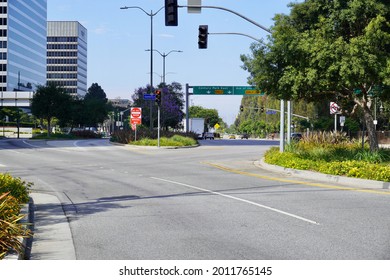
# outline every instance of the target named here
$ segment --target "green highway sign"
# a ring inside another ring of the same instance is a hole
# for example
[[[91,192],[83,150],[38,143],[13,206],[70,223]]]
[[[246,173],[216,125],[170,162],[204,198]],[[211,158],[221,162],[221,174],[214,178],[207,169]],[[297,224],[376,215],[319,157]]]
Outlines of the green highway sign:
[[[249,86],[193,86],[193,94],[196,95],[264,95],[264,93],[262,93],[257,89],[255,87]]]

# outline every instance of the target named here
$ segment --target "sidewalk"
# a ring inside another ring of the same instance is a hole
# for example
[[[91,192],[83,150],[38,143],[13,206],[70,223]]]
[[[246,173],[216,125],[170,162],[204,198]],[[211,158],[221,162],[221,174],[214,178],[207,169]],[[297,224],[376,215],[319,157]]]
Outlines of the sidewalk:
[[[29,195],[33,198],[34,220],[34,234],[32,242],[31,255],[30,260],[75,260],[76,256],[71,232],[70,227],[59,200],[56,196],[43,193],[32,193]]]

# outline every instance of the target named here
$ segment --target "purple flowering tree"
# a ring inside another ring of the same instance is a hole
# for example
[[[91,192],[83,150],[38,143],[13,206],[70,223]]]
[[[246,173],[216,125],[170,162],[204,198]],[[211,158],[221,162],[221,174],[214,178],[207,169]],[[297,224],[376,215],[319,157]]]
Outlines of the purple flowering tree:
[[[184,95],[181,84],[174,82],[171,84],[160,84],[158,87],[151,89],[149,85],[136,89],[132,97],[133,101],[134,107],[142,107],[142,122],[146,127],[150,122],[150,107],[152,110],[152,116],[153,126],[157,128],[157,106],[154,101],[144,100],[143,95],[146,93],[154,92],[158,88],[162,90],[161,107],[160,106],[161,113],[161,117],[160,122],[162,129],[168,130],[168,128],[176,129],[181,128],[184,115],[183,108],[184,110]],[[152,101],[152,108],[150,105]]]

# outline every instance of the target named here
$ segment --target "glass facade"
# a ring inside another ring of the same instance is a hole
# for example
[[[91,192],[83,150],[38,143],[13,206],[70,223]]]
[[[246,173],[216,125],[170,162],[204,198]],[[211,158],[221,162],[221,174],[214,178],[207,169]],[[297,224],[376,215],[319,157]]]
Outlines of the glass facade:
[[[6,1],[0,1],[0,91],[34,91],[37,85],[44,85],[46,82],[46,49],[47,19],[47,0],[10,0]]]
[[[47,24],[47,82],[54,82],[67,90],[70,94],[75,95],[84,96],[87,91],[87,30],[79,22],[73,21],[49,21]]]

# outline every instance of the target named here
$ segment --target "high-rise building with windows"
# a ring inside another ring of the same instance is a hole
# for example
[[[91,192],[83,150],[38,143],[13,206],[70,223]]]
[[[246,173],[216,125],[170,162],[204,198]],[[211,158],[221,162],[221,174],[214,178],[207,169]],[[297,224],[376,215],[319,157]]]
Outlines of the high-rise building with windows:
[[[46,44],[47,22],[47,0],[0,0],[0,92],[11,91],[33,91],[37,85],[42,85],[46,83]]]
[[[53,82],[66,89],[69,94],[83,96],[87,93],[87,29],[78,22],[76,21],[47,21],[47,82]]]

